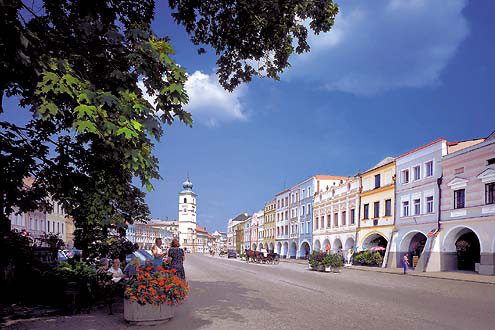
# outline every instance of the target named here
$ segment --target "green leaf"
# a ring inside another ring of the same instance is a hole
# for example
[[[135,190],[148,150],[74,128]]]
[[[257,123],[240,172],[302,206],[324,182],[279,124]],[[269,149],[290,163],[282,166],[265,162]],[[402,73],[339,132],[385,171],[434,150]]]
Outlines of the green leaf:
[[[137,133],[136,133],[128,128],[126,127],[121,127],[123,128],[119,128],[116,133],[117,135],[118,136],[124,134],[125,134],[126,139],[131,139],[133,137],[137,137]]]
[[[93,122],[85,120],[86,121],[77,121],[73,124],[77,126],[77,130],[82,133],[83,132],[87,131],[92,133],[96,133],[97,131],[95,124]]]
[[[84,117],[95,118],[96,108],[95,106],[91,106],[83,104],[77,106],[74,110],[77,114],[78,119],[80,119]]]

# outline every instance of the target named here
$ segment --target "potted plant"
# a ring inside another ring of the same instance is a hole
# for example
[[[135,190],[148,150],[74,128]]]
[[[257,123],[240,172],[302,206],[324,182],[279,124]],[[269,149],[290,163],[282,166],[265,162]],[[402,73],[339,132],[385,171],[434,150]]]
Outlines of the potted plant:
[[[323,272],[325,271],[325,266],[323,262],[325,258],[326,254],[325,252],[318,252],[315,257],[315,259],[317,263],[317,270]]]
[[[178,278],[175,274],[175,270],[166,270],[162,267],[158,267],[158,271],[153,272],[151,267],[144,268],[140,268],[136,277],[129,282],[125,290],[124,313],[125,320],[129,322],[141,325],[156,325],[171,319],[174,315],[174,310],[175,306],[181,303],[187,297],[188,289],[187,282]]]
[[[324,258],[323,263],[325,267],[325,271],[330,273],[332,265],[334,257],[335,256],[331,254],[327,254]]]
[[[316,256],[316,252],[314,251],[309,255],[308,262],[308,268],[311,270],[316,270],[318,263],[315,258]]]
[[[337,255],[332,255],[331,262],[331,268],[333,272],[338,273],[339,273],[341,269],[344,265],[343,256],[339,254],[335,254]]]

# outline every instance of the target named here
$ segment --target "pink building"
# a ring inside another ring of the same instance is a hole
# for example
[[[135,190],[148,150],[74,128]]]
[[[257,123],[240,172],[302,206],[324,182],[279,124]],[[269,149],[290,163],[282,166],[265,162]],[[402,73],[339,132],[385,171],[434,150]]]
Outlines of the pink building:
[[[473,141],[471,146],[456,151],[456,145],[449,145],[449,153],[442,158],[443,175],[441,189],[440,208],[441,212],[440,221],[440,234],[437,241],[437,246],[440,252],[439,257],[434,255],[430,262],[437,263],[441,271],[456,270],[472,270],[484,274],[495,274],[495,131],[485,139]]]

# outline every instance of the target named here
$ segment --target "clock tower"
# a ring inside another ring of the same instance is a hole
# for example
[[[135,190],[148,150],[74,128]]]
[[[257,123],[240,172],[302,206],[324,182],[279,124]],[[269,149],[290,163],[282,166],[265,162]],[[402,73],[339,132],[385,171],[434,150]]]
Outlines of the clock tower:
[[[196,199],[197,195],[192,191],[193,185],[188,176],[185,182],[183,182],[183,190],[179,194],[179,214],[178,218],[179,226],[179,240],[181,247],[191,252],[196,252],[196,213]]]

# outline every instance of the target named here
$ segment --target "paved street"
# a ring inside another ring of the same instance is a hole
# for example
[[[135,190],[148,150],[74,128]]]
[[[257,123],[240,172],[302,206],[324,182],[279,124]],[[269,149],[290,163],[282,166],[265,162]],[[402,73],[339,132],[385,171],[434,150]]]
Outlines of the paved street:
[[[495,322],[495,285],[473,283],[351,270],[343,270],[340,274],[312,272],[306,269],[305,265],[288,263],[276,265],[265,265],[249,264],[236,260],[207,256],[187,255],[186,272],[191,288],[190,297],[184,305],[179,306],[173,320],[159,327],[149,327],[149,329],[285,329],[429,329],[454,329],[493,330]],[[63,317],[20,324],[18,329],[114,329],[127,328],[120,314],[110,317],[101,312],[87,316]]]

